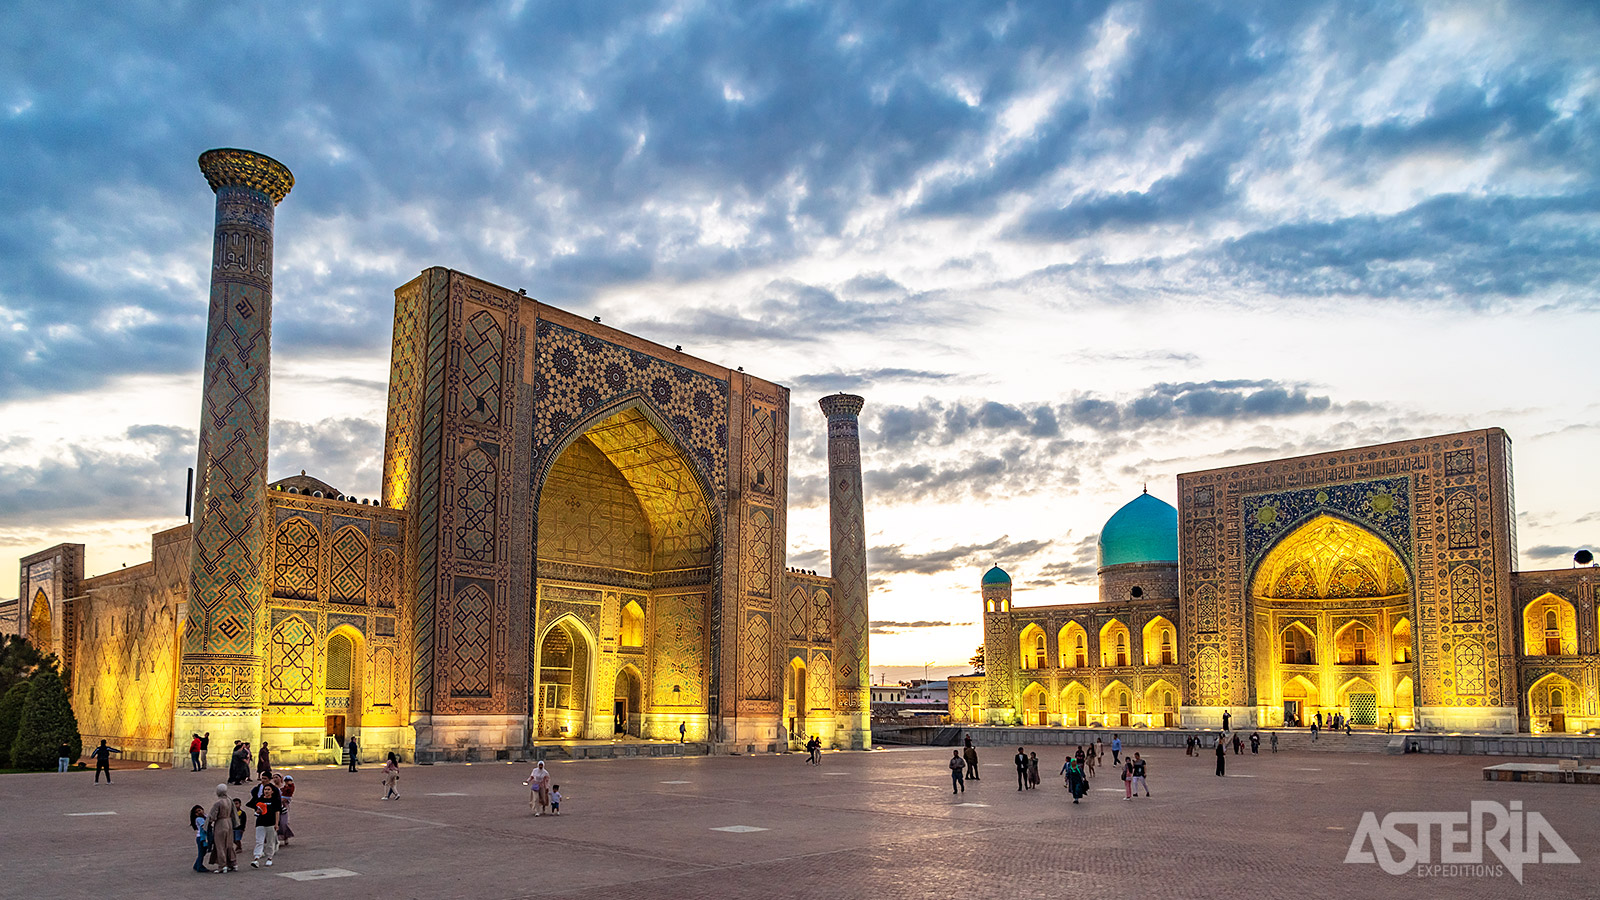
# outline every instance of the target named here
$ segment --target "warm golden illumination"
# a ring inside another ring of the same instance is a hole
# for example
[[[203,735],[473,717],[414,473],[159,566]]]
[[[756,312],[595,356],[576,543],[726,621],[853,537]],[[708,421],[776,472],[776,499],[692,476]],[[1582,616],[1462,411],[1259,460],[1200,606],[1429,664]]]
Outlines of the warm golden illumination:
[[[1019,660],[1023,669],[1029,670],[1047,668],[1048,662],[1045,631],[1036,624],[1030,624],[1019,634]]]
[[[1087,650],[1088,642],[1086,629],[1076,622],[1070,622],[1058,631],[1059,664],[1061,668],[1083,669],[1089,665]]]
[[[30,640],[41,653],[53,652],[53,642],[52,619],[49,603],[44,591],[40,589],[35,594],[30,615],[29,632]]]
[[[1278,543],[1258,567],[1253,588],[1255,596],[1266,599],[1304,600],[1390,597],[1409,593],[1409,581],[1403,563],[1387,544],[1367,530],[1329,515],[1320,515],[1298,528]]]
[[[1574,655],[1577,651],[1576,614],[1573,604],[1554,594],[1545,593],[1529,603],[1523,610],[1524,654],[1528,656],[1551,656]]]

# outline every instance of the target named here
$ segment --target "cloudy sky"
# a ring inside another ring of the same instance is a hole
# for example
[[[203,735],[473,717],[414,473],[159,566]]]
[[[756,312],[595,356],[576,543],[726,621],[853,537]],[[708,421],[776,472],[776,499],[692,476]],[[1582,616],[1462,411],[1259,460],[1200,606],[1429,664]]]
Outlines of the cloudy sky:
[[[307,469],[351,493],[378,494],[393,289],[429,265],[451,266],[725,365],[740,366],[792,387],[790,565],[827,570],[821,393],[862,392],[876,665],[959,665],[980,641],[976,579],[995,562],[1015,575],[1021,604],[1092,597],[1095,537],[1104,519],[1145,485],[1171,503],[1178,472],[1467,428],[1501,425],[1514,437],[1523,567],[1565,567],[1573,548],[1600,543],[1596,336],[1600,331],[1600,14],[1593,3],[1134,2],[874,3],[20,3],[0,6],[0,595],[14,596],[17,557],[60,541],[87,542],[91,574],[147,559],[149,533],[181,522],[185,469],[193,464],[213,200],[194,162],[210,146],[246,146],[284,161],[298,184],[278,211],[272,478]]]

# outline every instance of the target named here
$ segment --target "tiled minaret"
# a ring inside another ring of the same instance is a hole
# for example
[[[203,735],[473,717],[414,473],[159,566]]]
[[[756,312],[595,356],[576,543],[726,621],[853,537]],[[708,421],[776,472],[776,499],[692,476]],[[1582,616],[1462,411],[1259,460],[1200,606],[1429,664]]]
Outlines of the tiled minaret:
[[[827,418],[830,513],[830,557],[834,587],[834,616],[836,745],[850,749],[865,749],[871,746],[868,641],[868,596],[862,479],[858,416],[865,400],[859,396],[840,393],[822,398],[819,403]]]
[[[175,753],[181,757],[191,733],[211,731],[213,747],[230,747],[230,739],[259,740],[263,652],[259,624],[264,596],[265,507],[267,499],[267,457],[274,211],[293,186],[293,176],[285,166],[266,156],[239,149],[214,149],[200,155],[199,166],[217,196],[214,237],[188,598],[174,727]]]

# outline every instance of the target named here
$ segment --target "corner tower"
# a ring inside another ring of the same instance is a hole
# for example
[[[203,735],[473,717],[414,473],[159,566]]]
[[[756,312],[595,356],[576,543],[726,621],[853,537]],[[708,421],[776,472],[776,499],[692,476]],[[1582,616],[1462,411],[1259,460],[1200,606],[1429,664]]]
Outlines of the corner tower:
[[[835,744],[848,749],[870,749],[870,719],[868,636],[868,597],[864,516],[858,416],[865,400],[859,396],[840,393],[822,398],[818,403],[827,418],[830,515],[830,559],[835,587],[834,645],[837,656],[835,668]]]
[[[264,592],[262,570],[267,492],[267,458],[274,206],[292,190],[293,176],[284,165],[264,155],[237,149],[213,149],[199,156],[199,166],[216,195],[213,252],[189,585],[174,727],[177,736],[210,730],[219,746],[227,747],[229,738],[253,741],[259,737],[262,675],[259,620]]]

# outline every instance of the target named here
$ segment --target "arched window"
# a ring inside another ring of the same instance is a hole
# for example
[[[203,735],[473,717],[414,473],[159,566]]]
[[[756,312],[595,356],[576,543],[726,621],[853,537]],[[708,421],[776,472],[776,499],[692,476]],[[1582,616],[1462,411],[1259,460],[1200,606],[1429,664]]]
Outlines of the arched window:
[[[1161,665],[1172,665],[1174,661],[1174,654],[1172,640],[1172,632],[1169,630],[1163,630],[1161,634],[1160,653]]]
[[[1130,695],[1125,691],[1119,693],[1119,707],[1122,711],[1126,711],[1129,709],[1130,701]]]
[[[1552,708],[1564,708],[1563,695],[1560,689],[1553,689],[1550,694],[1550,704]]]
[[[636,601],[630,601],[622,608],[620,638],[620,644],[624,647],[642,647],[644,640],[644,616],[642,608]]]
[[[1127,638],[1126,634],[1119,634],[1117,638],[1116,649],[1116,659],[1115,664],[1118,666],[1126,666],[1128,653]]]
[[[347,691],[351,689],[352,673],[353,645],[349,638],[341,634],[336,634],[329,638],[327,646],[325,688],[329,691]]]
[[[1036,667],[1041,669],[1046,667],[1046,636],[1041,632],[1035,637],[1035,657]]]

